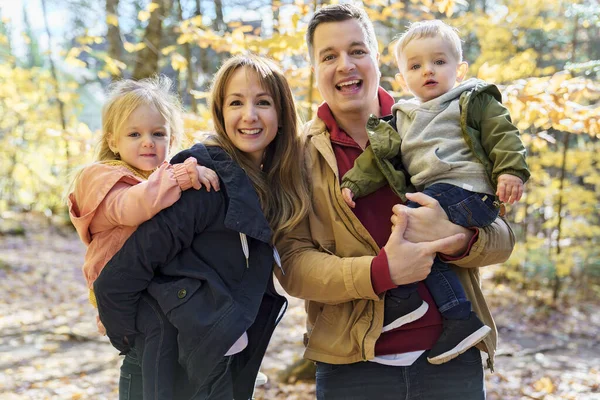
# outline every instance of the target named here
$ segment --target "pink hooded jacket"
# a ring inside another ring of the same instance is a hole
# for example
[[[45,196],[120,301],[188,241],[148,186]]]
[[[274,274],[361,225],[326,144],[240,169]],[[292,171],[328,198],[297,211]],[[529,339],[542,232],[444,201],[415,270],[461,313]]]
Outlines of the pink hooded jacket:
[[[199,188],[196,159],[190,157],[182,164],[171,165],[165,162],[145,180],[138,176],[127,167],[102,163],[93,164],[83,170],[72,193],[68,196],[68,202],[70,218],[80,237],[87,247],[83,271],[88,287],[92,290],[92,285],[107,262],[111,259],[140,224],[151,218],[161,210],[170,206],[180,198],[181,192],[193,186]],[[91,302],[95,305],[95,299],[90,295]]]

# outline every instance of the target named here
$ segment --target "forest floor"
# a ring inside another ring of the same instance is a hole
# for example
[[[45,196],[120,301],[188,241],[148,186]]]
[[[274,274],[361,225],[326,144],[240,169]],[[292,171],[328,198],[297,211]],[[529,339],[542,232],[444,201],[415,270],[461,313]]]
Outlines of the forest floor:
[[[0,235],[0,400],[33,399],[117,399],[117,385],[121,358],[104,337],[95,332],[94,311],[89,305],[80,268],[85,248],[72,231],[37,224],[26,227],[26,235]],[[487,399],[547,399],[600,399],[600,303],[596,302],[549,307],[533,293],[520,293],[505,285],[491,284],[494,267],[484,268],[484,291],[493,311],[499,329],[500,341],[494,373],[486,372]],[[276,330],[261,369],[269,376],[269,383],[257,389],[255,399],[315,399],[314,382],[281,383],[277,381],[278,372],[301,357],[305,314],[302,300],[290,298],[287,313]]]

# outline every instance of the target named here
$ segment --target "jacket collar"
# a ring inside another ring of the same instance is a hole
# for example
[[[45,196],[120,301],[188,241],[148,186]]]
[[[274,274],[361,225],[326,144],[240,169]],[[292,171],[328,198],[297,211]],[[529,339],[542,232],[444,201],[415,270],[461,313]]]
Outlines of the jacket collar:
[[[328,104],[324,102],[319,106],[317,113],[317,117],[325,123],[326,127],[330,134],[331,141],[337,144],[361,148],[356,142],[340,128]],[[394,103],[393,97],[383,88],[379,87],[378,90],[378,98],[381,116],[386,116],[391,114],[391,110]]]
[[[197,158],[199,164],[215,170],[221,181],[221,189],[227,200],[227,206],[224,224],[227,228],[243,233],[253,238],[266,243],[271,243],[272,231],[263,213],[259,199],[250,180],[242,168],[230,157],[228,153],[218,146],[205,146],[199,143],[193,146],[190,150],[193,156]]]

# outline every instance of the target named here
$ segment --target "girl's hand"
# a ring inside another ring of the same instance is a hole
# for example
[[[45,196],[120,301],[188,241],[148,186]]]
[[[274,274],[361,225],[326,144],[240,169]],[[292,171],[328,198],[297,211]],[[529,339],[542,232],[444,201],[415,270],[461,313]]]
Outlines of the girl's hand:
[[[498,184],[496,193],[501,202],[505,202],[511,204],[518,202],[521,198],[523,194],[523,187],[524,185],[522,180],[516,176],[508,174],[501,174],[498,178]]]
[[[353,200],[354,195],[352,191],[348,188],[342,188],[342,196],[347,205],[351,208],[355,208],[355,203]]]
[[[216,191],[220,191],[219,180],[218,175],[213,170],[203,166],[197,165],[196,168],[198,174],[197,181],[193,181],[193,187],[196,189],[200,189],[202,184],[206,187],[206,190],[210,192],[211,187]]]

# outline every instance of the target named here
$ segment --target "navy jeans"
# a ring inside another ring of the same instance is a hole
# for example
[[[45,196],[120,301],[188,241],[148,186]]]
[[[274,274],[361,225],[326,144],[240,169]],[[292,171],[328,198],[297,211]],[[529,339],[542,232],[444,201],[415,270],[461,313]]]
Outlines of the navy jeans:
[[[143,400],[142,370],[135,349],[131,349],[125,357],[120,369],[119,392],[119,400]]]
[[[142,333],[135,338],[135,348],[142,368],[144,400],[168,400],[173,399],[175,376],[175,371],[178,365],[177,330],[169,322],[154,298],[144,293],[139,302],[136,320],[136,328]]]
[[[318,362],[316,374],[316,391],[318,400],[458,400],[485,400],[484,375],[480,351],[472,348],[447,363],[439,365],[430,364],[427,360],[428,350],[411,366],[390,366],[369,362],[359,362],[351,364],[335,365]]]
[[[450,221],[464,227],[477,227],[482,228],[491,224],[497,217],[499,213],[499,207],[495,197],[491,195],[472,192],[453,185],[441,183],[430,186],[422,192],[438,201],[447,214]],[[446,263],[436,256],[430,273],[425,282],[441,314],[448,319],[463,319],[469,317],[471,306],[457,276]],[[400,298],[406,298],[411,293],[416,291],[416,284],[404,285],[388,291],[386,294]],[[412,208],[421,207],[418,203],[409,201],[406,205]]]
[[[121,367],[121,372],[119,384],[119,400],[173,399],[175,377],[178,366],[177,331],[168,321],[155,299],[145,293],[140,300],[136,321],[136,327],[142,333],[136,337],[135,344],[126,356]]]

